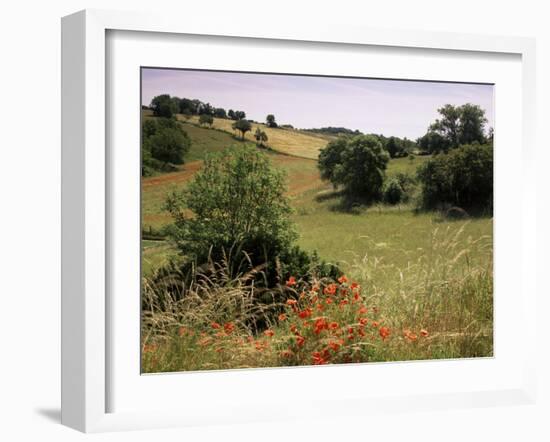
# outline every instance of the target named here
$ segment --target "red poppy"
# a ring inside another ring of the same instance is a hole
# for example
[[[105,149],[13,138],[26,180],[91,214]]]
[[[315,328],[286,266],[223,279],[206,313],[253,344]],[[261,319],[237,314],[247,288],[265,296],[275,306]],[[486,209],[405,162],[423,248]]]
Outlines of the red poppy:
[[[290,277],[286,282],[286,284],[288,287],[296,285],[296,280],[294,276],[290,276]]]
[[[229,322],[224,325],[224,326],[225,331],[228,333],[234,332],[233,331],[235,327],[233,323],[231,322]]]
[[[324,288],[323,293],[329,295],[334,295],[336,292],[337,288],[336,284],[331,283],[331,284]]]
[[[302,311],[301,310],[298,314],[301,319],[304,319],[310,317],[312,313],[311,308],[307,308]]]
[[[426,329],[421,329],[420,332],[421,336],[426,337],[430,334],[429,333]]]
[[[333,321],[334,322],[330,322],[329,326],[328,324],[329,329],[334,330],[339,328],[339,324],[338,323]]]
[[[299,335],[297,335],[296,338],[296,342],[298,346],[302,347],[305,341],[305,338],[303,336]]]
[[[269,336],[267,337],[271,337],[275,334],[273,330],[269,329],[264,331],[264,335]]]
[[[287,317],[285,313],[281,313],[278,317],[279,322],[280,321],[282,321],[286,320]]]
[[[360,285],[356,282],[352,282],[351,286],[349,287],[353,290],[361,288],[360,287]]]
[[[323,365],[327,363],[328,362],[327,360],[322,353],[318,352],[313,352],[312,356],[312,360],[314,365]]]
[[[294,299],[288,299],[286,302],[287,305],[291,305],[292,306],[297,304],[297,301]]]
[[[341,284],[347,283],[348,281],[347,277],[344,275],[342,275],[342,276],[338,278],[338,282]]]
[[[368,318],[364,317],[360,317],[362,318],[359,318],[359,322],[361,325],[365,325],[368,324]]]
[[[391,333],[389,328],[384,326],[379,328],[379,333],[383,340],[384,340],[388,337],[389,337]]]
[[[220,324],[216,322],[212,322],[211,325],[211,326],[213,329],[217,329],[221,328],[221,325]]]

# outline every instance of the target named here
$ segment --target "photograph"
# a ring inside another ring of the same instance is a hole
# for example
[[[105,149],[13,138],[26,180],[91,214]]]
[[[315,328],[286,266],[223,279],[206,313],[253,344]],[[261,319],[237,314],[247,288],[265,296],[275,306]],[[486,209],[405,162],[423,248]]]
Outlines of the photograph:
[[[141,374],[173,372],[440,360],[493,357],[493,170],[494,84],[381,78],[141,67],[141,138]]]

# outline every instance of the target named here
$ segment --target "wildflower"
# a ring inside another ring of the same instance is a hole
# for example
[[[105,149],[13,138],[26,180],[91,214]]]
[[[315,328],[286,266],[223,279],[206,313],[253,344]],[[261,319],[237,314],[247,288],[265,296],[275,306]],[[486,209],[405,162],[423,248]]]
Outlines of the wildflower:
[[[293,352],[289,349],[282,351],[280,354],[282,357],[289,358],[293,355]]]
[[[320,303],[316,305],[317,310],[321,312],[324,310],[324,306]]]
[[[331,283],[331,284],[324,288],[323,293],[329,295],[334,295],[336,292],[337,288],[336,284]]]
[[[360,300],[361,298],[359,292],[354,292],[353,298],[354,296],[354,302],[356,302]]]
[[[233,323],[231,322],[229,322],[224,325],[224,330],[228,333],[234,332],[233,331],[235,327]]]
[[[294,299],[288,299],[286,302],[287,305],[293,306],[297,304],[297,301]]]
[[[319,319],[315,320],[315,327],[314,331],[316,334],[320,334],[322,330],[327,329],[328,327],[328,325],[324,318],[317,318]]]
[[[340,303],[340,304],[338,305],[343,306],[348,304],[348,300],[347,299],[343,299]]]
[[[283,321],[287,319],[287,317],[285,313],[281,313],[280,315],[279,313],[278,319],[279,321]]]
[[[349,287],[353,290],[360,289],[360,285],[356,282],[352,282],[351,286]]]
[[[391,333],[389,328],[384,326],[379,328],[379,333],[383,340],[385,340],[388,336],[389,338],[390,333]]]
[[[264,331],[264,335],[269,336],[267,337],[271,337],[275,334],[273,330],[269,329]]]
[[[372,324],[374,328],[377,328],[379,325],[379,321],[373,321]]]
[[[328,305],[332,304],[333,300],[329,298],[326,299],[326,304]]]
[[[334,330],[339,328],[339,324],[337,322],[333,321],[329,323],[328,326],[329,329]]]
[[[294,333],[296,334],[298,330],[297,329],[296,325],[294,324],[293,323],[290,327],[290,330]]]
[[[178,335],[181,337],[185,335],[187,331],[188,330],[184,327],[182,326],[180,327],[179,327],[178,331]]]
[[[212,328],[215,329],[220,329],[221,327],[221,325],[220,324],[216,322],[212,322],[211,325]]]
[[[149,345],[145,344],[143,347],[143,352],[145,353],[154,352],[157,348],[157,346],[153,344]]]
[[[337,351],[338,351],[343,343],[343,340],[339,341],[332,341],[328,344],[331,349],[336,352]]]
[[[429,333],[426,329],[421,329],[420,332],[421,336],[426,337],[430,334]]]
[[[364,317],[360,317],[362,318],[359,318],[359,322],[361,325],[365,325],[368,324],[368,318]]]
[[[296,280],[294,276],[290,276],[290,277],[286,282],[286,286],[290,287],[296,285]]]
[[[365,336],[365,332],[364,332],[363,328],[359,328],[358,331],[357,331],[360,336],[363,337]]]
[[[299,312],[298,314],[301,319],[304,319],[310,317],[312,313],[311,308],[307,308],[304,310]]]
[[[314,365],[323,365],[327,363],[328,362],[327,360],[322,353],[318,352],[313,352],[312,356],[312,360]]]
[[[348,328],[348,332],[349,334],[353,334],[354,330],[353,327],[349,326]]]
[[[362,315],[366,314],[368,313],[368,309],[364,306],[361,306],[359,310],[358,311],[359,314]]]
[[[303,336],[299,335],[297,335],[296,338],[296,342],[298,346],[302,347],[305,341],[305,338]]]
[[[347,283],[348,281],[347,277],[344,275],[342,275],[342,276],[338,278],[338,282],[341,284]]]

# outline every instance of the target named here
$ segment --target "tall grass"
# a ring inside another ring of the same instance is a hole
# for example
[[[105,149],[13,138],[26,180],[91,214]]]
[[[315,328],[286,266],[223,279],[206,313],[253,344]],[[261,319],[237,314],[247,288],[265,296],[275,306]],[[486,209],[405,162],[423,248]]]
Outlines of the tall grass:
[[[429,246],[421,253],[411,250],[411,260],[401,267],[368,253],[349,262],[347,277],[338,282],[323,280],[306,283],[297,275],[282,286],[273,289],[292,297],[288,304],[279,302],[263,303],[265,289],[255,286],[254,281],[261,268],[250,269],[248,273],[231,277],[226,262],[211,265],[207,273],[198,272],[192,283],[185,290],[185,296],[175,296],[147,278],[143,282],[142,343],[142,368],[144,372],[264,367],[331,363],[390,361],[491,356],[493,351],[493,295],[492,240],[487,235],[477,239],[463,238],[465,225],[457,231],[446,228],[434,228]]]

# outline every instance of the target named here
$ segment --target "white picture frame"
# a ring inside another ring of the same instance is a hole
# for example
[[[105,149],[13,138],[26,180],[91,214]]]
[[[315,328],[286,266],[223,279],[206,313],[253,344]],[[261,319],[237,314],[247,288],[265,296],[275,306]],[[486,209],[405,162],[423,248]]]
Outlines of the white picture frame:
[[[536,318],[535,253],[535,193],[528,190],[535,188],[534,168],[536,152],[534,142],[535,76],[535,44],[533,39],[408,31],[393,32],[385,30],[313,25],[293,29],[250,23],[245,27],[210,22],[199,17],[182,27],[178,18],[95,10],[87,10],[62,18],[62,367],[62,424],[87,432],[284,419],[295,415],[292,411],[277,406],[251,407],[238,403],[234,413],[209,413],[199,406],[194,410],[183,407],[177,412],[155,409],[112,411],[108,399],[112,386],[110,373],[113,356],[108,338],[113,319],[107,292],[109,284],[109,247],[112,230],[107,228],[110,209],[108,135],[105,124],[109,117],[107,68],[109,51],[106,39],[108,32],[148,32],[169,35],[217,36],[223,38],[269,39],[273,41],[320,43],[385,48],[421,49],[475,53],[479,58],[486,54],[509,54],[521,58],[521,145],[522,175],[520,227],[517,233],[521,238],[521,296],[518,302],[523,318]],[[368,414],[376,408],[390,411],[533,403],[536,391],[535,374],[535,322],[530,320],[523,329],[525,348],[521,356],[521,377],[500,388],[479,388],[450,393],[440,386],[425,394],[390,394],[377,397],[376,404],[367,396],[333,397],[328,400],[338,400],[340,414]],[[300,371],[270,370],[275,386],[281,381],[280,372],[288,379],[305,375]],[[221,385],[227,373],[217,373],[218,377],[194,378],[194,382]],[[319,400],[314,398],[304,416],[323,416]],[[355,377],[363,369],[360,365],[347,374]],[[462,361],[454,361],[455,369],[463,369]],[[164,377],[163,383],[168,385],[176,379]],[[376,370],[395,370],[387,364]],[[268,372],[256,376],[264,379]]]

